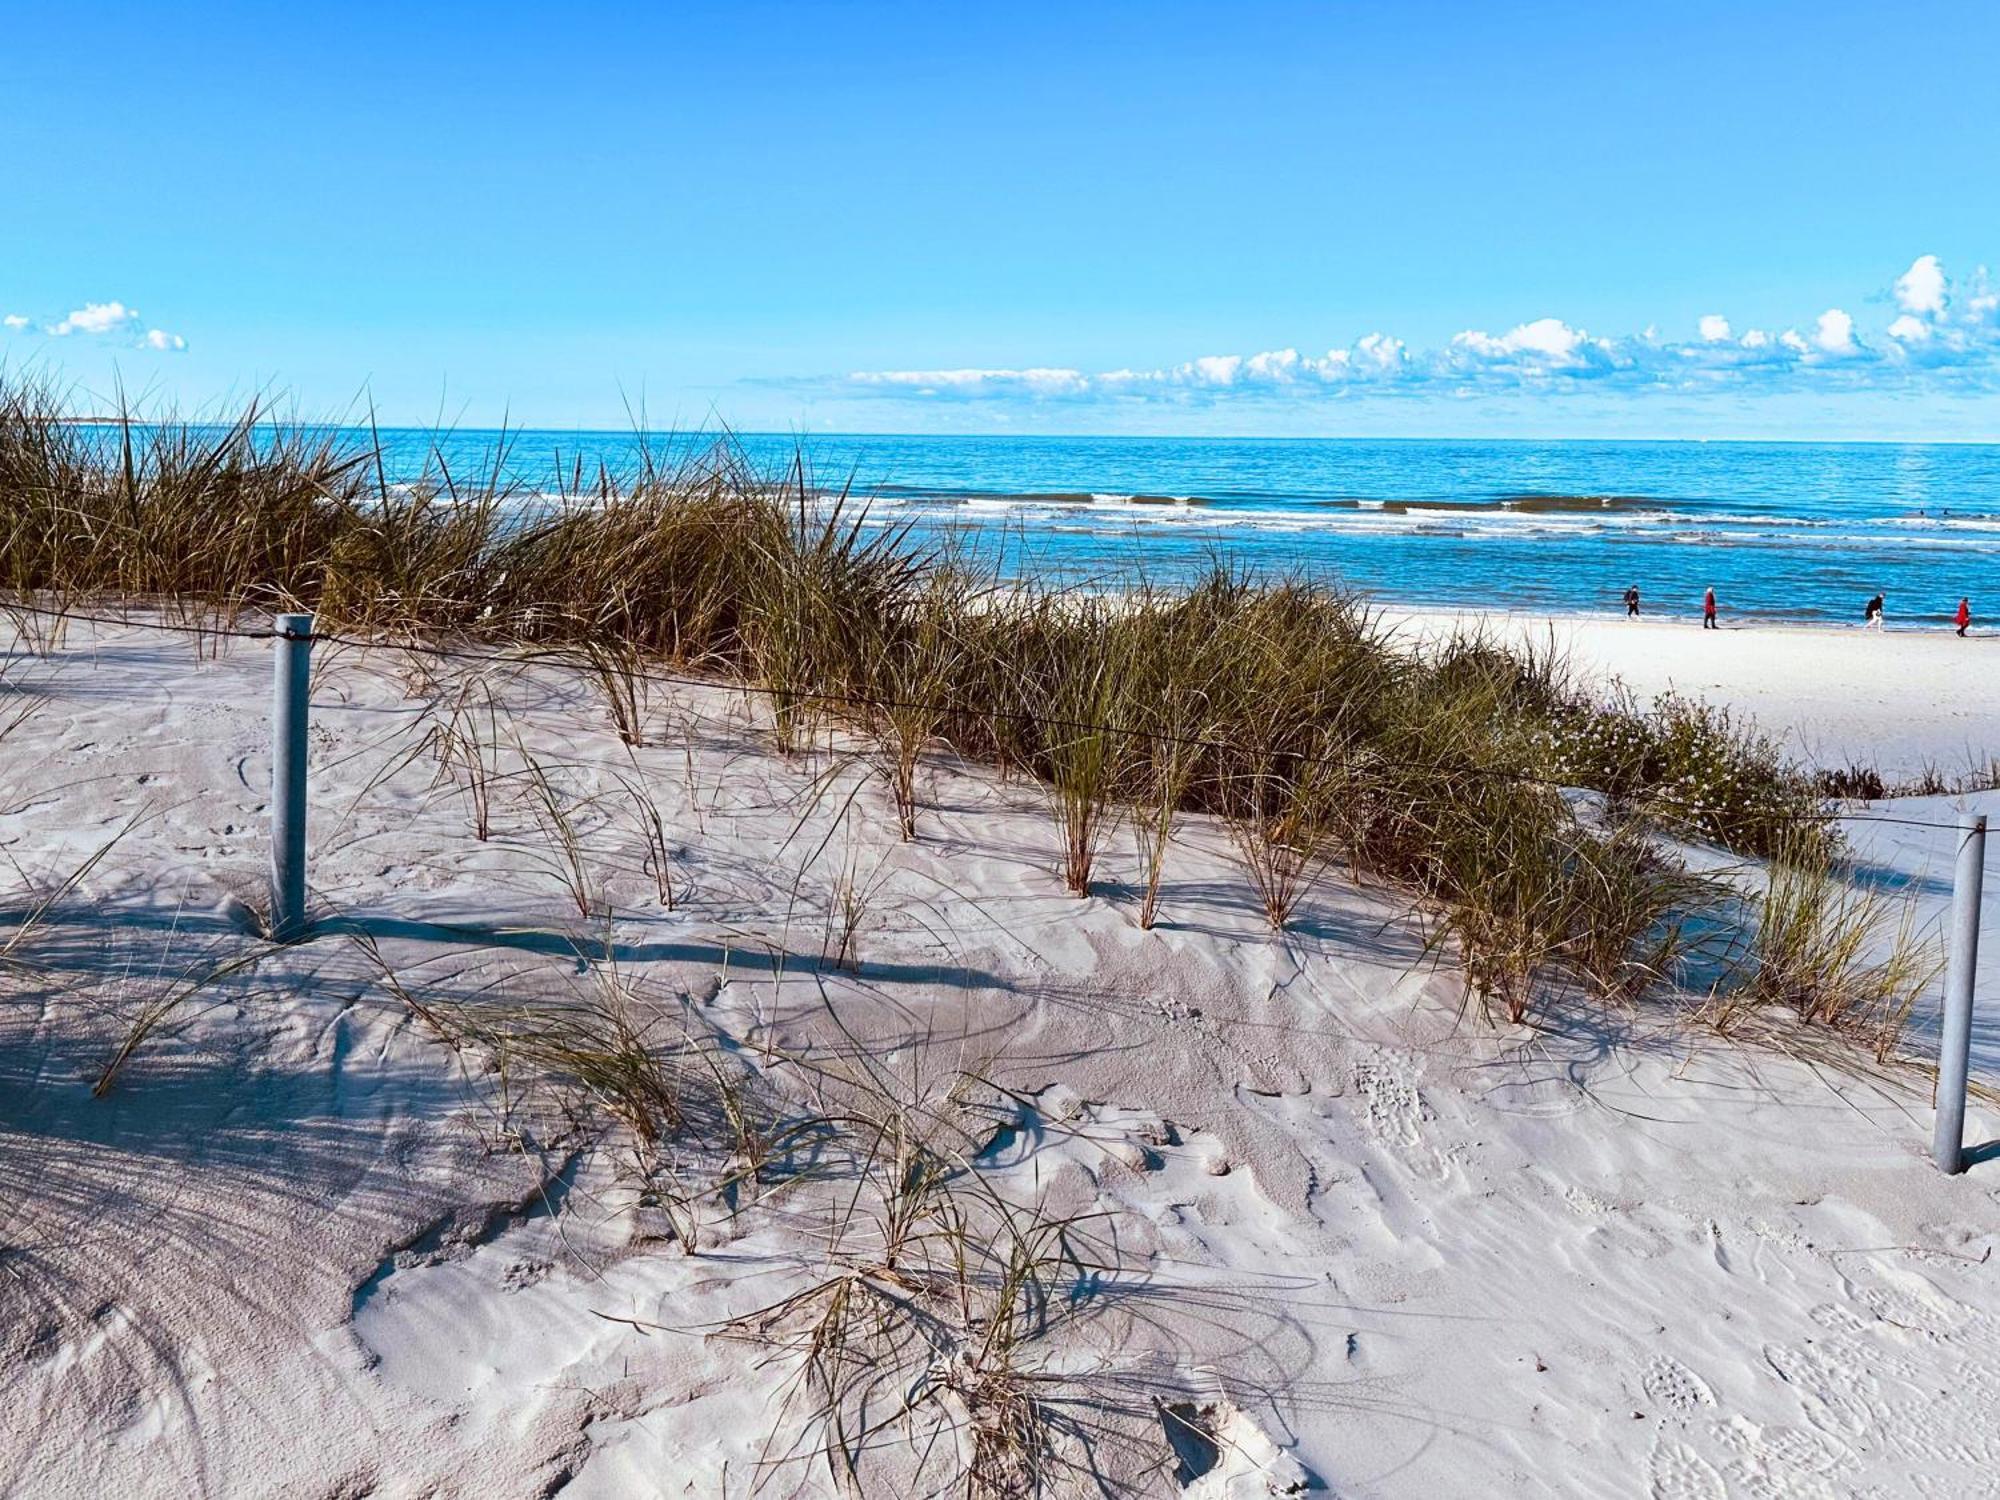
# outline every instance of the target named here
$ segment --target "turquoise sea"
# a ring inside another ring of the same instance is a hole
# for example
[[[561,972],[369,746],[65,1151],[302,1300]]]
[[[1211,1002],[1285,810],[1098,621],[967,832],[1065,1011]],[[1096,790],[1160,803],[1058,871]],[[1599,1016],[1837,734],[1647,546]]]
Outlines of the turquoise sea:
[[[1891,627],[1939,626],[1966,594],[1978,614],[2000,617],[2000,445],[1292,440],[735,434],[732,439],[760,472],[778,477],[802,454],[811,487],[822,495],[847,489],[873,525],[906,527],[918,543],[952,531],[1000,560],[1009,572],[1112,585],[1141,573],[1163,583],[1188,575],[1219,554],[1251,568],[1329,573],[1385,602],[1606,612],[1636,582],[1650,612],[1689,614],[1712,585],[1726,615],[1858,624],[1866,598],[1884,592]],[[441,454],[457,475],[490,473],[496,461],[524,492],[566,490],[599,469],[630,474],[645,454],[670,467],[711,445],[713,437],[525,430],[510,432],[383,432],[392,475],[415,480]]]

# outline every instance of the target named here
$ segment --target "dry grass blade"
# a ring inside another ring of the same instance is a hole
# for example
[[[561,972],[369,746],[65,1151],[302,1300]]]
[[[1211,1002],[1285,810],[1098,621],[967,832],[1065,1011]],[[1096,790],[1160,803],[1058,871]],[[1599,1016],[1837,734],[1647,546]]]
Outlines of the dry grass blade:
[[[411,990],[381,952],[372,934],[362,932],[354,934],[352,940],[369,964],[382,984],[407,1012],[430,1030],[435,1039],[456,1050],[465,1039],[465,1028],[454,1024],[443,1008],[421,999]]]
[[[431,732],[441,778],[451,780],[463,787],[471,817],[474,837],[484,843],[492,834],[493,791],[502,774],[500,763],[501,729],[504,712],[489,683],[475,680],[464,683],[452,702],[447,718]]]
[[[1172,842],[1179,812],[1189,800],[1201,755],[1193,740],[1201,731],[1195,718],[1171,713],[1162,717],[1167,737],[1156,743],[1145,772],[1145,795],[1134,812],[1132,824],[1143,876],[1143,890],[1137,925],[1150,930],[1157,921],[1167,855]]]
[[[642,869],[653,879],[660,903],[669,913],[676,909],[677,891],[674,870],[673,846],[668,834],[665,820],[657,801],[645,784],[643,776],[635,767],[633,775],[616,777],[632,807],[643,846]]]
[[[253,969],[272,949],[258,949],[217,963],[167,988],[158,995],[143,1002],[128,1028],[126,1036],[93,1085],[92,1096],[101,1098],[110,1091],[121,1071],[140,1047],[176,1012],[228,978]]]
[[[825,938],[822,945],[822,958],[831,962],[835,968],[859,970],[859,937],[881,889],[891,873],[887,858],[878,858],[873,869],[865,875],[859,869],[859,848],[850,840],[829,894]]]
[[[647,715],[649,681],[643,660],[635,646],[627,639],[613,636],[586,638],[576,650],[588,676],[597,685],[621,742],[628,747],[642,746]]]
[[[545,867],[557,878],[579,916],[587,921],[600,914],[601,900],[572,805],[556,785],[549,772],[538,759],[524,749],[520,750],[527,797],[537,824],[546,841]]]
[[[35,717],[42,706],[28,694],[30,690],[13,675],[11,662],[0,660],[0,743],[4,741]]]
[[[4,942],[0,942],[0,965],[22,965],[26,951],[36,935],[47,923],[58,905],[75,893],[112,852],[149,814],[142,811],[133,815],[110,839],[53,884],[44,888],[14,913],[11,928]]]

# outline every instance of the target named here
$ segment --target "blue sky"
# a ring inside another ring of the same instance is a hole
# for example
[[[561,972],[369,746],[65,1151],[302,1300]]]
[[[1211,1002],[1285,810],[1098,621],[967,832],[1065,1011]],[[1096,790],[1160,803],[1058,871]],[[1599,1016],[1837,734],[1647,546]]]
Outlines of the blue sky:
[[[50,371],[92,400],[123,390],[193,407],[281,390],[314,415],[375,406],[385,421],[624,426],[628,404],[657,424],[891,431],[2000,437],[2000,312],[1981,265],[2000,262],[1999,5],[1487,4],[739,4],[452,6],[8,6],[0,83],[0,311],[6,367]]]

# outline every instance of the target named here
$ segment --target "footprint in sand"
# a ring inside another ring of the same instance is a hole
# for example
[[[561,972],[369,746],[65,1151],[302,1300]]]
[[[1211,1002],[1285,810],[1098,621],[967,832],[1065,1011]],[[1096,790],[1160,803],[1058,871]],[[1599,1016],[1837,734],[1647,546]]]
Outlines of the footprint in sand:
[[[1351,1075],[1354,1089],[1361,1102],[1364,1127],[1370,1135],[1392,1150],[1413,1170],[1432,1179],[1442,1179],[1449,1169],[1446,1157],[1425,1140],[1423,1124],[1430,1114],[1417,1087],[1419,1065],[1411,1058],[1384,1051],[1354,1061]]]
[[[1648,1396],[1682,1418],[1691,1417],[1699,1408],[1713,1408],[1716,1404],[1715,1396],[1706,1382],[1682,1364],[1666,1355],[1657,1355],[1647,1362],[1640,1381]]]
[[[1750,1500],[1836,1500],[1837,1494],[1830,1482],[1819,1476],[1767,1469],[1747,1460],[1737,1460],[1724,1469],[1728,1494]]]
[[[1601,1218],[1616,1212],[1618,1205],[1610,1200],[1573,1183],[1563,1189],[1562,1194],[1565,1204],[1577,1217],[1585,1219]]]
[[[1828,1494],[1854,1461],[1848,1443],[1893,1456],[1906,1473],[1910,1494],[1997,1493],[1990,1478],[2000,1467],[2000,1432],[1992,1418],[2000,1403],[2000,1369],[1982,1356],[1992,1342],[1991,1321],[1926,1280],[1886,1278],[1850,1288],[1850,1301],[1818,1303],[1809,1314],[1821,1332],[1790,1345],[1769,1344],[1764,1351],[1769,1368],[1791,1387],[1808,1426],[1759,1428],[1736,1417],[1714,1429],[1718,1438],[1742,1456],[1730,1470],[1730,1482],[1742,1494],[1759,1495]]]
[[[1845,1438],[1866,1438],[1875,1425],[1881,1394],[1880,1385],[1869,1371],[1847,1356],[1830,1354],[1827,1345],[1791,1346],[1767,1345],[1763,1352],[1768,1366],[1792,1388],[1814,1428]]]
[[[1739,1455],[1724,1468],[1730,1492],[1762,1500],[1821,1500],[1835,1495],[1831,1477],[1852,1464],[1855,1457],[1846,1445],[1828,1434],[1780,1425],[1763,1426],[1734,1415],[1709,1429],[1717,1444]]]
[[[1410,1061],[1384,1052],[1354,1062],[1351,1078],[1364,1106],[1364,1121],[1371,1134],[1390,1145],[1415,1146],[1421,1142],[1422,1101],[1416,1087],[1416,1070]]]
[[[1994,1433],[1992,1407],[1960,1386],[1890,1404],[1878,1413],[1879,1434],[1887,1450],[1912,1463],[1934,1465],[1954,1473],[1962,1481],[1976,1474],[1989,1475],[2000,1469],[2000,1437]]]
[[[1651,1500],[1725,1500],[1727,1491],[1721,1474],[1695,1451],[1677,1440],[1671,1440],[1662,1435],[1655,1444],[1649,1460]]]
[[[1782,1426],[1766,1427],[1761,1433],[1762,1455],[1773,1464],[1813,1474],[1831,1475],[1852,1462],[1852,1450],[1833,1436],[1809,1430]]]
[[[1964,1310],[1954,1304],[1939,1306],[1935,1301],[1899,1287],[1876,1285],[1860,1289],[1856,1299],[1882,1322],[1931,1340],[1946,1339],[1956,1332],[1963,1320]]]
[[[1251,1497],[1299,1496],[1316,1487],[1313,1476],[1292,1456],[1277,1446],[1249,1415],[1227,1399],[1202,1405],[1192,1401],[1160,1406],[1160,1415],[1166,1437],[1179,1465],[1177,1474],[1182,1500],[1247,1500]]]

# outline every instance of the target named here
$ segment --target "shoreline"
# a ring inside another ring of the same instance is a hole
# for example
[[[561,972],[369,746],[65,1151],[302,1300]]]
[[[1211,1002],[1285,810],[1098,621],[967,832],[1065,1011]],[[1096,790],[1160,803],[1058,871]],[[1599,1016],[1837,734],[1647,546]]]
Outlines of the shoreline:
[[[1470,620],[1522,621],[1574,625],[1605,625],[1633,628],[1669,626],[1700,630],[1701,620],[1698,609],[1680,613],[1648,610],[1635,620],[1624,616],[1622,608],[1597,610],[1534,608],[1510,609],[1455,605],[1449,602],[1392,599],[1371,594],[1368,602],[1378,615],[1396,619],[1429,620],[1455,616]],[[1802,633],[1816,636],[1829,635],[1882,636],[1929,639],[1934,637],[2000,643],[2000,624],[1975,620],[1966,637],[1958,638],[1949,622],[1899,623],[1893,619],[1878,632],[1858,623],[1742,613],[1733,616],[1725,611],[1718,618],[1718,630],[1723,633]]]

